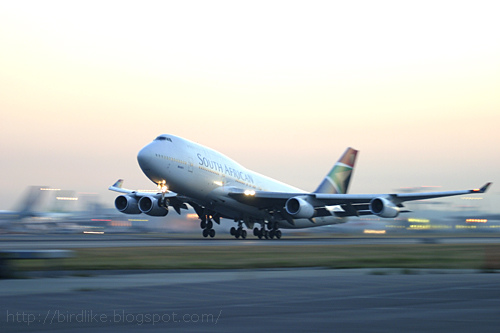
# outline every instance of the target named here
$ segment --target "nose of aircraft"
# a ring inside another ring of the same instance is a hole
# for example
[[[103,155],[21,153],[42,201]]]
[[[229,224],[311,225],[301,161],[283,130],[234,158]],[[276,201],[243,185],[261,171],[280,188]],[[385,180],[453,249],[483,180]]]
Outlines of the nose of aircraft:
[[[148,144],[140,150],[137,156],[137,159],[140,166],[143,171],[144,172],[149,171],[151,168],[152,153],[151,149],[150,144]]]
[[[160,168],[157,163],[155,159],[155,151],[154,142],[146,146],[139,151],[137,157],[138,163],[144,174],[151,180],[156,183],[159,183],[162,179],[160,172]]]

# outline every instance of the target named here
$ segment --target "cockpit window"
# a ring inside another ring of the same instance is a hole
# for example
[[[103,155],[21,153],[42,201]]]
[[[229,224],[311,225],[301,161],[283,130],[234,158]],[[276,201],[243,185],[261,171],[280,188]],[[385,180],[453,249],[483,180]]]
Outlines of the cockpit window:
[[[168,137],[163,135],[158,136],[155,140],[156,141],[167,141],[172,142],[171,138]]]

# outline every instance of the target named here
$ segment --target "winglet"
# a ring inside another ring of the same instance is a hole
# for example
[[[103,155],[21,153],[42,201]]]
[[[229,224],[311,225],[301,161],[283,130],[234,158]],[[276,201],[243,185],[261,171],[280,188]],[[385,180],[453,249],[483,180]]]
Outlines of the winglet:
[[[116,181],[112,186],[112,187],[121,188],[122,188],[122,187],[124,180],[122,179],[120,179]]]
[[[472,192],[477,193],[485,193],[489,187],[489,186],[493,183],[489,182],[484,185],[484,186],[479,189],[473,189]]]
[[[121,193],[129,193],[134,191],[123,189],[122,187],[123,183],[123,179],[120,179],[113,184],[114,185],[109,186],[109,190]]]

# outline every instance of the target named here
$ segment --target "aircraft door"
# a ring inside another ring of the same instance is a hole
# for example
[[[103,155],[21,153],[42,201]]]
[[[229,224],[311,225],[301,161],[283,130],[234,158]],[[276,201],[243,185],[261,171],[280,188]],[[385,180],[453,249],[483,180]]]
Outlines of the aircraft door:
[[[193,158],[190,157],[188,160],[188,171],[192,173],[193,171],[193,167],[194,163],[193,162]]]

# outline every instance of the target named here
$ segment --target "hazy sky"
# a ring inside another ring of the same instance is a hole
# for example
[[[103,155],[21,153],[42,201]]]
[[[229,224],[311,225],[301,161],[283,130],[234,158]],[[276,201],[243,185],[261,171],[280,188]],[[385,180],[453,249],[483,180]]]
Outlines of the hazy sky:
[[[496,1],[136,1],[4,1],[0,2],[0,106],[1,210],[10,208],[28,185],[41,184],[66,189],[99,193],[102,201],[112,206],[114,195],[106,190],[117,178],[124,178],[126,188],[154,188],[137,166],[137,151],[161,133],[176,134],[219,150],[249,168],[310,191],[314,189],[348,145],[361,150],[351,186],[352,193],[385,192],[406,186],[439,185],[447,190],[478,187],[487,181],[497,181],[489,194],[499,199],[500,151],[500,4]]]

